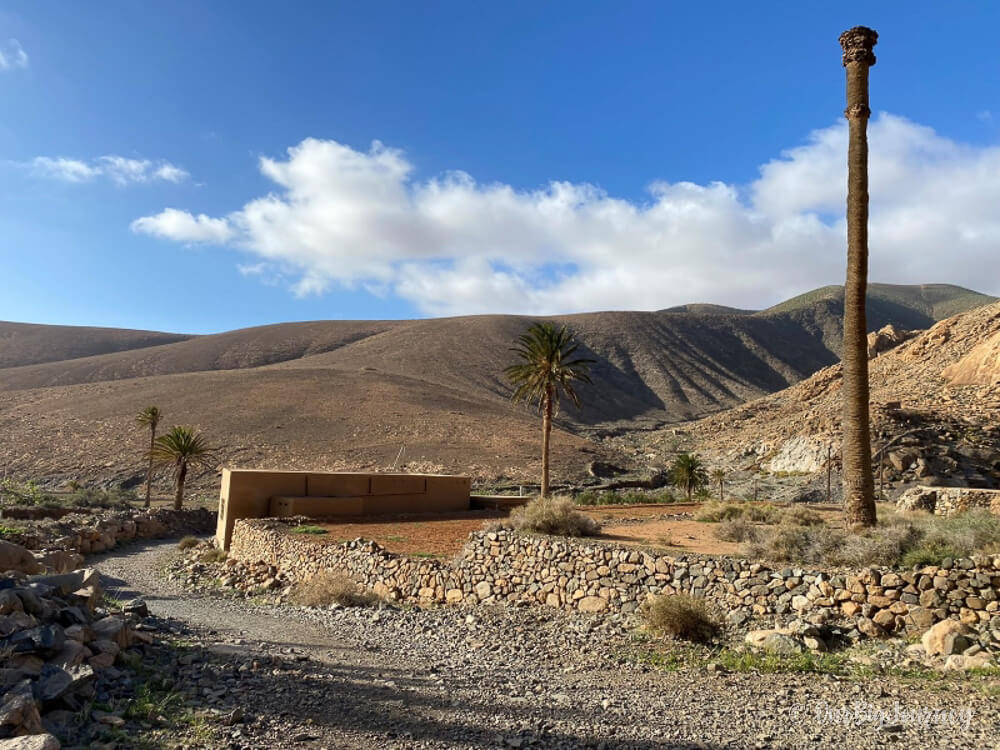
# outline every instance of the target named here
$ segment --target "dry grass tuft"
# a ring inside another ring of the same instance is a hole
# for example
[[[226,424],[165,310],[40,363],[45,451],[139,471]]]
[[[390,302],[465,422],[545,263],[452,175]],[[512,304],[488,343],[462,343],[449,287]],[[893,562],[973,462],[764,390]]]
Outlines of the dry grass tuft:
[[[759,536],[758,528],[745,517],[740,517],[720,522],[714,530],[714,534],[719,540],[742,543],[756,541]]]
[[[709,613],[704,601],[684,594],[664,595],[651,598],[643,605],[642,615],[646,629],[655,634],[668,636],[679,639],[700,643],[711,641],[720,631],[719,625]]]
[[[186,536],[178,541],[177,548],[180,550],[186,550],[197,546],[201,542],[196,536]]]
[[[344,607],[357,607],[372,606],[380,600],[374,593],[364,590],[354,581],[342,573],[325,569],[294,588],[290,598],[293,603],[301,606],[318,607],[328,607],[334,604]]]
[[[600,531],[600,523],[575,509],[573,502],[569,497],[557,496],[548,498],[535,498],[523,506],[514,509],[505,525],[516,530],[545,534],[573,537],[596,536]]]

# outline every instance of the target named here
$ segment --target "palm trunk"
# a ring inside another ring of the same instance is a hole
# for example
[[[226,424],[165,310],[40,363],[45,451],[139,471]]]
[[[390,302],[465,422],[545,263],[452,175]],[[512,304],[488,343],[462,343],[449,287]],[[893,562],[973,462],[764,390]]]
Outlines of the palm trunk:
[[[151,427],[150,450],[147,471],[146,485],[145,506],[148,509],[151,505],[151,485],[154,463],[153,450],[155,446],[155,427]]]
[[[724,502],[724,491],[723,480],[720,479],[719,483],[720,493],[720,502]]]
[[[553,396],[551,386],[546,391],[543,406],[543,430],[542,453],[542,475],[540,493],[540,497],[547,497],[549,493],[550,459],[550,437],[552,420],[553,404]]]
[[[848,255],[844,299],[843,374],[843,432],[842,455],[843,489],[847,524],[853,527],[870,527],[876,524],[876,513],[870,443],[866,305],[868,262],[868,216],[869,212],[867,124],[869,117],[869,67],[875,63],[873,48],[877,40],[877,33],[864,27],[855,27],[841,35],[840,42],[844,51],[843,59],[847,81],[847,107],[845,113],[849,123],[847,220]]]
[[[187,463],[182,461],[178,467],[176,479],[176,489],[174,501],[174,510],[181,510],[183,506],[183,501],[184,489],[187,471]]]

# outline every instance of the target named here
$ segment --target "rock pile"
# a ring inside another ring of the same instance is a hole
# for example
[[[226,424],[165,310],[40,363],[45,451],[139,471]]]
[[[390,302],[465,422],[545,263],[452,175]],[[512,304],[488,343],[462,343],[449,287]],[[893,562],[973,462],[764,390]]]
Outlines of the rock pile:
[[[176,511],[171,509],[140,510],[136,509],[68,514],[55,519],[35,520],[21,524],[4,521],[19,531],[6,535],[9,539],[26,548],[35,551],[35,557],[46,569],[61,572],[78,567],[82,561],[82,556],[104,552],[124,541],[180,536],[186,533],[208,533],[215,529],[217,517],[213,511],[201,508]]]
[[[148,633],[136,628],[136,623],[148,613],[140,599],[125,605],[122,612],[113,614],[101,606],[102,594],[96,570],[85,569],[55,575],[30,575],[12,570],[0,576],[0,654],[3,666],[0,670],[0,738],[34,735],[55,734],[65,737],[86,734],[85,725],[95,721],[108,727],[125,722],[119,717],[88,712],[92,702],[107,696],[126,675],[113,665],[127,658],[129,648],[153,640]],[[38,747],[59,747],[58,740],[38,739]]]
[[[284,600],[291,590],[292,582],[286,574],[273,565],[260,561],[249,563],[232,558],[220,558],[219,550],[210,542],[202,541],[185,549],[183,557],[172,562],[167,567],[168,580],[179,581],[189,588],[202,590],[210,587],[222,592],[245,598],[267,595],[280,601]]]

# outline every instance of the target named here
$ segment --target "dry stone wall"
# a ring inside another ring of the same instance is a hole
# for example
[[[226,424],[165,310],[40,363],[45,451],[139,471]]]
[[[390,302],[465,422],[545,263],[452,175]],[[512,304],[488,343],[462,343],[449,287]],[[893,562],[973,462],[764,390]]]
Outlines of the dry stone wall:
[[[1000,555],[958,560],[916,571],[881,569],[840,572],[771,567],[744,559],[657,555],[633,548],[530,535],[504,530],[473,533],[463,551],[452,561],[408,558],[389,552],[376,543],[359,539],[341,544],[323,543],[289,534],[286,522],[258,519],[237,521],[229,555],[246,563],[266,562],[292,580],[304,580],[324,569],[342,570],[383,597],[414,603],[460,603],[527,602],[588,612],[633,611],[650,595],[684,593],[705,598],[728,612],[729,621],[739,626],[753,618],[796,617],[816,623],[852,619],[863,634],[874,636],[905,630],[919,630],[951,617],[973,625],[1000,616]]]
[[[904,511],[923,510],[945,517],[975,509],[988,510],[1000,516],[1000,490],[958,487],[917,486],[904,492],[897,501],[897,508]]]

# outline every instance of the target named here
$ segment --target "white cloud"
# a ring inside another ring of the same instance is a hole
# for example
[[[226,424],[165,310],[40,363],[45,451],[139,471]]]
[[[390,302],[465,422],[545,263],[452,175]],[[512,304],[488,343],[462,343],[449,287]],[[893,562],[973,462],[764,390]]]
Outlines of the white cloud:
[[[24,69],[28,67],[29,63],[29,58],[27,54],[20,44],[17,39],[10,38],[6,45],[0,44],[0,71],[6,71],[18,68]]]
[[[76,183],[90,181],[99,177],[104,177],[121,186],[137,183],[147,183],[157,181],[181,182],[189,177],[188,172],[168,162],[129,158],[116,155],[105,155],[89,162],[63,157],[52,158],[43,156],[35,157],[28,165],[36,175]]]
[[[194,216],[190,213],[169,208],[154,216],[144,217],[131,222],[131,231],[163,237],[186,243],[202,243],[223,244],[233,239],[234,234],[226,219],[215,219],[202,214]]]
[[[219,219],[172,209],[135,221],[132,229],[180,241],[231,245],[255,257],[254,273],[292,275],[296,294],[321,293],[334,285],[391,291],[433,314],[515,311],[547,313],[594,309],[655,309],[694,300],[757,308],[815,286],[841,281],[845,257],[846,123],[812,132],[808,140],[761,167],[759,179],[748,186],[653,182],[645,201],[620,200],[592,185],[557,182],[526,192],[504,184],[481,184],[461,171],[419,182],[403,153],[376,143],[365,153],[333,141],[308,139],[289,149],[286,159],[261,158],[260,171],[280,188]],[[1000,240],[1000,149],[964,146],[903,118],[882,114],[871,124],[871,278],[896,283],[953,282],[994,292],[991,270]]]

